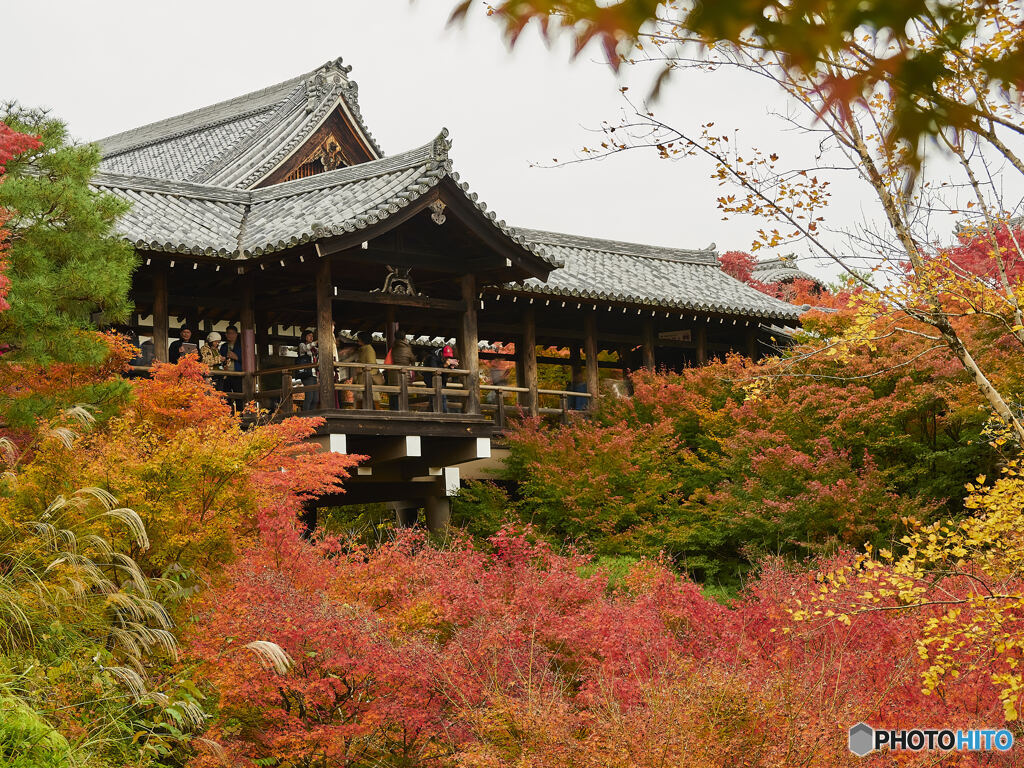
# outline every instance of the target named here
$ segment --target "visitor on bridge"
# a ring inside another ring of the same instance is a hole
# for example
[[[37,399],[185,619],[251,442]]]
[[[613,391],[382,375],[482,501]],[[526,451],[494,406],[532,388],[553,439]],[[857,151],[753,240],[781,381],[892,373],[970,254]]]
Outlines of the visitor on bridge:
[[[372,343],[372,334],[367,331],[359,331],[356,336],[359,343],[356,362],[366,364],[377,364],[377,355]],[[382,384],[383,380],[379,372],[371,368],[362,369],[362,374],[359,378],[359,383],[365,383],[368,377],[373,384]],[[363,394],[362,409],[373,410],[374,406],[372,401],[367,403]]]
[[[221,334],[215,331],[211,331],[206,338],[206,342],[200,351],[199,361],[206,365],[212,370],[220,370],[224,362],[224,358],[221,356],[219,347],[222,339]]]
[[[219,391],[223,389],[222,376],[217,376],[215,372],[222,370],[224,359],[220,353],[221,334],[215,331],[211,331],[207,336],[206,341],[199,354],[199,360],[210,369],[211,374],[209,380],[213,382],[215,387]]]
[[[298,356],[296,360],[296,364],[309,364],[310,367],[298,370],[298,376],[302,385],[307,388],[303,394],[303,403],[302,410],[307,411],[314,410],[319,406],[320,396],[319,390],[316,386],[318,382],[317,372],[318,362],[318,347],[313,331],[308,329],[303,332],[301,341],[298,346]]]
[[[198,354],[198,345],[192,341],[192,331],[188,327],[184,327],[179,330],[179,339],[171,343],[168,352],[168,359],[170,364],[176,364],[184,354]]]
[[[359,350],[359,345],[348,341],[346,337],[338,333],[335,338],[338,355],[338,361],[343,365],[337,369],[338,382],[345,385],[352,384],[355,377],[353,369],[343,364],[357,361]],[[345,408],[354,406],[355,399],[353,390],[345,389],[338,392],[339,407]]]
[[[414,352],[406,334],[401,331],[396,331],[394,343],[384,362],[394,365],[413,366],[416,361]],[[389,369],[386,374],[389,386],[400,386],[401,379],[404,375],[407,380],[411,379],[413,372]],[[400,410],[400,393],[391,393],[389,399],[391,410]]]
[[[429,351],[423,360],[424,367],[434,369],[457,368],[459,363],[454,345],[446,343],[442,347]],[[423,373],[424,381],[428,387],[433,387],[435,373],[431,371]],[[447,395],[442,393],[441,402],[441,412],[448,413]],[[448,383],[448,376],[441,373],[442,379],[442,388],[447,387]]]

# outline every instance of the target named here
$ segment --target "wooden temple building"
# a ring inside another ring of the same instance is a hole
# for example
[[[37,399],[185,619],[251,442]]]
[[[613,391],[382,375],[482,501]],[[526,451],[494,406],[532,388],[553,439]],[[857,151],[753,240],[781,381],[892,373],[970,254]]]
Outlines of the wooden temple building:
[[[432,527],[444,524],[449,497],[459,488],[460,469],[492,456],[492,440],[518,413],[563,418],[602,393],[602,379],[624,379],[639,366],[680,368],[734,351],[757,357],[773,344],[769,327],[794,323],[801,310],[757,291],[722,272],[714,249],[675,249],[515,228],[498,219],[453,170],[447,131],[404,153],[385,155],[364,123],[350,69],[339,60],[277,85],[101,140],[103,158],[95,185],[132,203],[119,229],[142,259],[133,281],[134,330],[162,361],[179,328],[187,325],[200,340],[232,323],[242,332],[241,398],[288,413],[315,388],[321,407],[298,413],[326,417],[319,439],[326,449],[368,455],[345,496],[322,504],[391,501],[405,521],[422,506]],[[292,351],[305,327],[315,330],[322,351],[336,333],[377,332],[377,364],[338,362],[321,353],[316,384],[302,386]],[[397,328],[425,348],[455,338],[459,364],[455,370],[386,367],[382,360]],[[576,373],[564,385],[544,387],[539,371],[553,363]],[[514,362],[515,379],[491,384],[480,372]],[[381,382],[380,370],[399,373]]]

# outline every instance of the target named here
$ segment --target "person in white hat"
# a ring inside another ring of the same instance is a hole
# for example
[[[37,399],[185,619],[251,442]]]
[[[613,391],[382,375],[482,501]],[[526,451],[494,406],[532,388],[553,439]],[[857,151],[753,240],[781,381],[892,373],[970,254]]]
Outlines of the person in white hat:
[[[205,344],[200,352],[200,361],[208,366],[211,371],[220,370],[224,360],[219,351],[221,336],[218,332],[213,331],[208,334]]]

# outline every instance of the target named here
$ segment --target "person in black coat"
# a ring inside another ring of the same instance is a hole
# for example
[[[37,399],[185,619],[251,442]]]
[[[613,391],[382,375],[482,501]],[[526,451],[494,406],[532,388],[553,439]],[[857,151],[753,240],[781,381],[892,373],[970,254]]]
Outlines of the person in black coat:
[[[169,347],[168,358],[169,363],[176,364],[180,359],[183,354],[198,354],[198,345],[192,339],[192,332],[188,327],[182,327],[179,332],[179,339],[171,343]],[[187,345],[184,352],[182,350],[182,345]]]

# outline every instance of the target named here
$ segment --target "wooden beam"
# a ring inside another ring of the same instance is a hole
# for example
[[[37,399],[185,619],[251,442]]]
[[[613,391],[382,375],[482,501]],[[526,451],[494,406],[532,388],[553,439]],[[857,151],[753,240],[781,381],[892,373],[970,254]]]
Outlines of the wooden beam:
[[[190,295],[178,294],[168,294],[169,306],[184,307],[190,309],[200,307],[216,307],[234,312],[238,311],[242,304],[239,298],[225,293],[220,295],[206,295],[194,294]],[[138,304],[147,304],[152,302],[155,297],[153,292],[139,291],[132,291],[133,300]]]
[[[654,370],[656,366],[655,357],[655,350],[654,346],[655,342],[654,325],[652,319],[649,318],[644,321],[642,332],[642,345],[643,367],[649,370]]]
[[[328,257],[321,257],[317,264],[315,289],[316,293],[317,325],[317,338],[319,353],[319,362],[318,371],[321,409],[333,409],[335,405],[333,351],[334,347],[333,330],[333,290],[331,274],[331,264]]]
[[[472,414],[480,414],[479,345],[477,318],[477,291],[475,277],[470,274],[461,276],[460,283],[462,298],[465,307],[462,316],[459,339],[460,366],[468,371],[468,394],[465,412]]]
[[[168,335],[169,331],[167,267],[160,263],[153,271],[152,277],[153,283],[153,338],[155,359],[161,362],[167,362],[169,354],[168,343]]]
[[[697,361],[700,366],[707,362],[707,329],[706,324],[699,324],[696,329],[697,355]]]
[[[594,409],[599,398],[599,376],[596,322],[596,313],[590,310],[584,317],[585,327],[584,352],[585,356],[587,390],[592,396],[589,400],[589,408]]]
[[[583,331],[564,327],[558,328],[548,326],[536,327],[536,336],[542,339],[546,338],[558,340],[557,346],[571,346],[567,343],[573,340],[581,342],[585,335]],[[483,322],[480,327],[481,336],[488,339],[517,338],[522,332],[521,326],[489,322]],[[635,345],[639,343],[641,337],[637,334],[626,334],[609,332],[601,330],[598,338],[599,344],[606,344],[603,348],[611,349],[613,344],[624,344]],[[663,346],[670,346],[667,342]],[[614,313],[610,316],[615,319]]]
[[[465,308],[465,302],[456,300],[442,299],[428,297],[383,293],[373,293],[338,289],[333,300],[346,302],[378,305],[412,307],[457,312],[462,312]]]
[[[528,388],[525,405],[530,417],[535,417],[539,414],[538,369],[536,346],[536,324],[535,311],[532,306],[527,306],[523,313],[522,334],[523,385]]]

